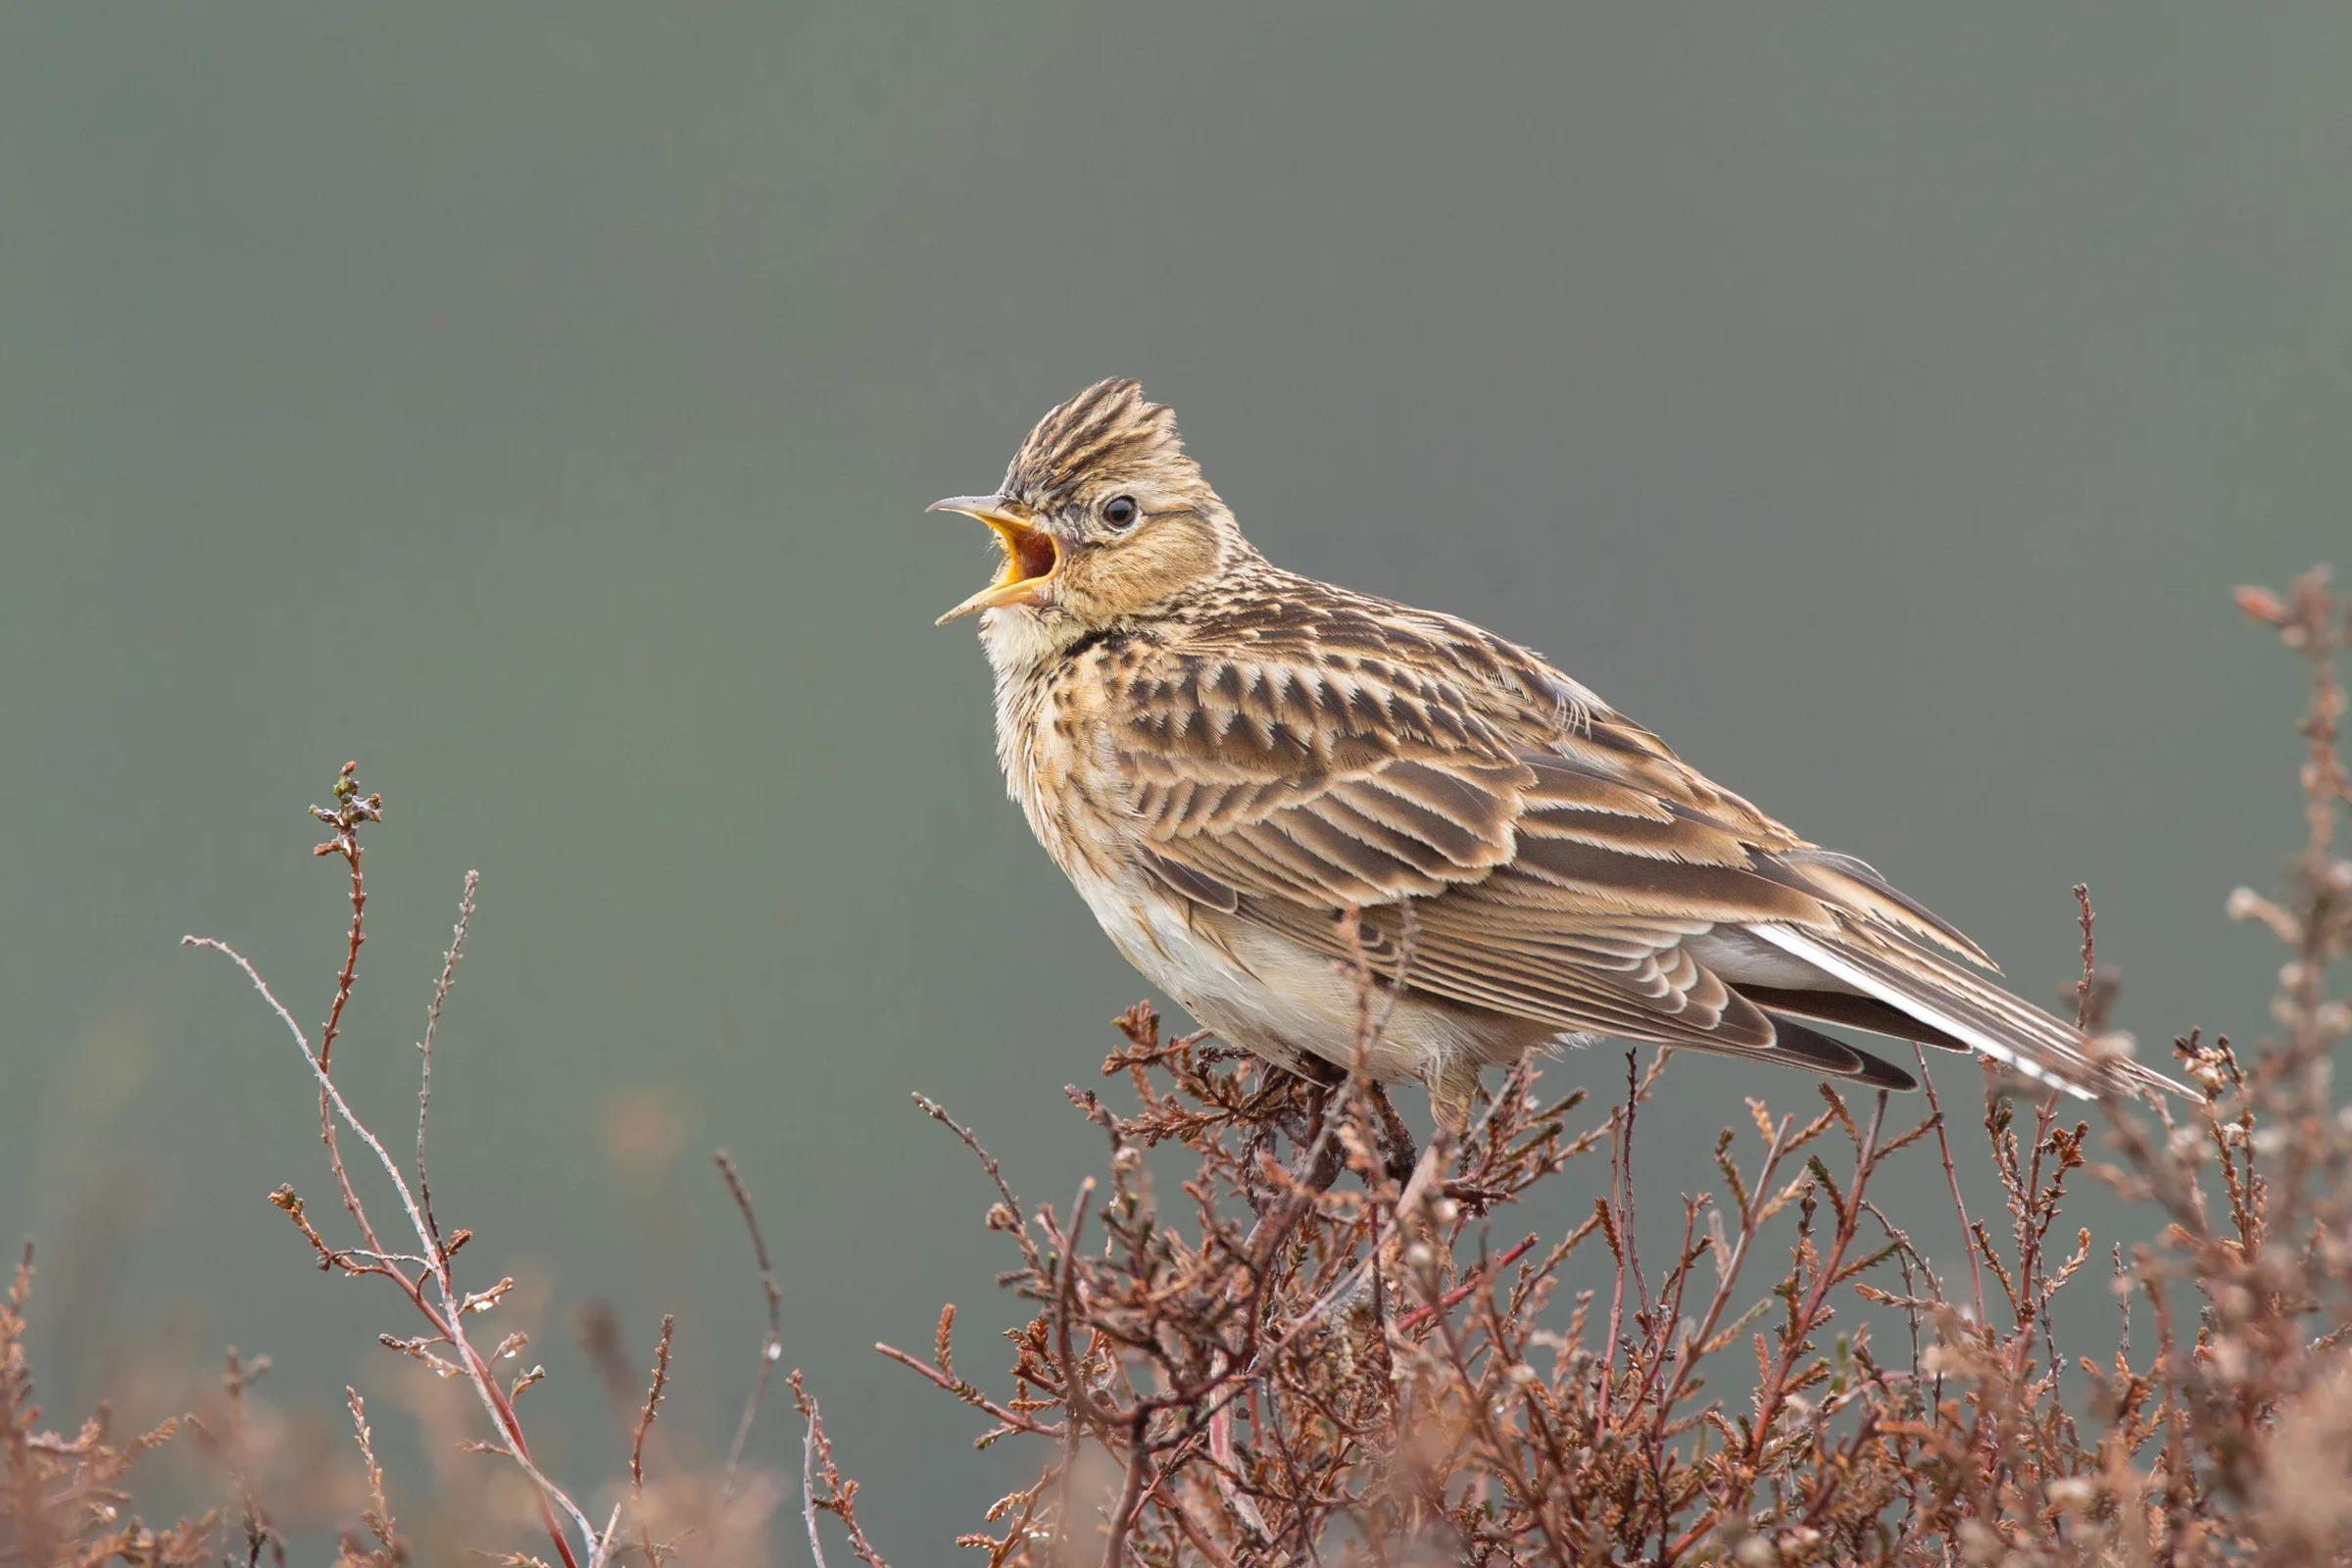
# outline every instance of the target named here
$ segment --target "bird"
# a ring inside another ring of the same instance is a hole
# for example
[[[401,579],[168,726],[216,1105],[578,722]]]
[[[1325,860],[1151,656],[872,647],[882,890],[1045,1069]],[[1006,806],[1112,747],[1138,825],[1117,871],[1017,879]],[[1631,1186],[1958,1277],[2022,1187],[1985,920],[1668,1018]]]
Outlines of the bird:
[[[1116,377],[1051,409],[1021,442],[996,491],[932,504],[991,528],[1003,559],[993,581],[940,616],[940,625],[973,615],[993,678],[998,763],[1029,826],[1126,959],[1210,1032],[1280,1066],[1314,1077],[1356,1066],[1382,1085],[1418,1081],[1441,1120],[1459,1127],[1479,1096],[1481,1070],[1609,1038],[1768,1062],[1887,1091],[1917,1087],[1906,1068],[1821,1027],[1986,1056],[2074,1097],[2178,1085],[1985,978],[1998,970],[1983,948],[1859,858],[1812,843],[1683,760],[1664,742],[1536,653],[1461,618],[1355,592],[1275,565],[1252,545],[1183,442],[1172,411]]]

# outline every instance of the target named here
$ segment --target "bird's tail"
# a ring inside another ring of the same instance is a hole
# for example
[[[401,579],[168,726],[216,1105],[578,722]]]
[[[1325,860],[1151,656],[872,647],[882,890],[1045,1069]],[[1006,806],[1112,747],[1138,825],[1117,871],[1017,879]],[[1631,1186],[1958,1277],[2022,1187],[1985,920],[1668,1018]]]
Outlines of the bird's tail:
[[[1788,926],[1759,924],[1745,928],[1844,991],[1880,1004],[1894,1015],[1874,1023],[1829,1011],[1831,1019],[1927,1043],[1973,1050],[2083,1100],[2095,1099],[2104,1092],[2161,1091],[2187,1096],[2184,1085],[2132,1059],[2104,1054],[2080,1030],[1929,949],[1876,929],[1848,926],[1835,939]],[[1818,1007],[1837,1009],[1836,993],[1795,992],[1776,986],[1771,998],[1758,997],[1759,1005],[1818,1015]],[[1817,1008],[1791,999],[1798,995],[1820,998]]]

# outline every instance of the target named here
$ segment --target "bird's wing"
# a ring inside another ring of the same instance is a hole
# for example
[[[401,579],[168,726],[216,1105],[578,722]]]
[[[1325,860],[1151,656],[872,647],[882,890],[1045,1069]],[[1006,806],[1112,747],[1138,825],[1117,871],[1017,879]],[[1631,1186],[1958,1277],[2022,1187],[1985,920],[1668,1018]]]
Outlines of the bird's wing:
[[[1452,682],[1392,663],[1373,669],[1224,652],[1175,652],[1141,671],[1106,722],[1145,865],[1175,894],[1339,956],[1348,951],[1336,915],[1359,910],[1372,960],[1419,991],[1575,1031],[1715,1049],[1772,1050],[1774,1022],[1710,971],[1684,944],[1723,920],[1777,918],[1828,933],[1828,912],[1803,890],[1756,870],[1738,828],[1658,789],[1522,746]]]
[[[1521,651],[1500,647],[1524,662],[1497,672],[1478,664],[1257,646],[1172,647],[1139,667],[1104,718],[1104,744],[1123,778],[1142,863],[1174,894],[1338,956],[1350,951],[1338,917],[1354,910],[1370,962],[1413,990],[1575,1032],[1792,1057],[1820,1069],[1904,1083],[1900,1072],[1788,1020],[1740,994],[1741,982],[1872,999],[1923,1040],[1969,1045],[2080,1092],[2101,1078],[2075,1030],[2000,991],[1935,950],[1988,963],[1971,942],[1852,858],[1818,849],[1688,766],[1660,742]],[[1720,935],[1746,935],[1735,962]]]

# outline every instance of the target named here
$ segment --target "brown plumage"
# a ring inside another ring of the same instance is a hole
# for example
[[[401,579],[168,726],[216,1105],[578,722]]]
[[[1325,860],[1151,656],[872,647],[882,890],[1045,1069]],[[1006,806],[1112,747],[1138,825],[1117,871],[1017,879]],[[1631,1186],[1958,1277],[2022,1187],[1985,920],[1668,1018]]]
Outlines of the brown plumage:
[[[2083,1097],[2110,1083],[2169,1084],[2143,1067],[2094,1060],[2079,1031],[1982,978],[1983,951],[1861,861],[1811,844],[1682,761],[1663,743],[1533,653],[1462,620],[1347,591],[1271,565],[1249,543],[1179,439],[1172,415],[1126,380],[1108,380],[1049,413],[1022,444],[997,493],[937,504],[987,521],[1004,546],[1004,572],[944,619],[977,612],[996,677],[1000,762],[1034,830],[1127,956],[1212,1029],[1278,1061],[1349,1060],[1358,1018],[1344,915],[1396,1002],[1371,1065],[1382,1078],[1419,1078],[1449,1111],[1465,1104],[1479,1069],[1538,1047],[1609,1036],[1757,1057],[1886,1087],[1911,1088],[1910,1074],[1799,1019],[1989,1054]]]

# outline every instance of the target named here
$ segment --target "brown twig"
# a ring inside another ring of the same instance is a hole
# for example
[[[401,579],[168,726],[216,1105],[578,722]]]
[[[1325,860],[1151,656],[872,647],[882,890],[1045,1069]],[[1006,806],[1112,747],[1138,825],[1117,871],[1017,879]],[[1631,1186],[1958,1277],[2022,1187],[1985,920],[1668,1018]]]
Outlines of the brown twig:
[[[591,1564],[602,1555],[601,1536],[577,1505],[534,1462],[508,1391],[502,1390],[466,1335],[465,1317],[497,1300],[497,1293],[467,1296],[458,1290],[450,1269],[450,1248],[440,1246],[401,1168],[373,1132],[358,1117],[329,1073],[323,1051],[315,1051],[305,1031],[243,954],[217,938],[183,937],[183,946],[221,953],[242,972],[289,1033],[318,1084],[322,1111],[322,1135],[344,1202],[367,1243],[365,1250],[334,1250],[304,1221],[288,1189],[280,1200],[323,1257],[358,1275],[376,1274],[391,1280],[433,1329],[435,1341],[447,1342],[501,1440],[500,1447],[532,1482],[543,1526],[565,1568],[579,1568],[579,1561],[557,1519],[559,1509],[573,1522]],[[355,978],[367,897],[361,873],[360,828],[382,817],[380,796],[361,796],[354,763],[347,763],[336,780],[334,811],[314,807],[311,813],[335,831],[315,853],[341,857],[348,868],[353,919],[347,936],[346,956],[321,1041],[322,1048],[337,1036]],[[411,1275],[399,1255],[385,1252],[346,1169],[334,1131],[338,1121],[364,1144],[389,1180],[420,1248],[420,1274]],[[439,1299],[428,1301],[423,1285],[430,1280]]]
[[[782,1357],[782,1291],[773,1270],[767,1246],[747,1187],[731,1155],[721,1148],[712,1156],[750,1237],[766,1313],[766,1332],[762,1340],[753,1381],[730,1443],[719,1492],[721,1500],[733,1493],[754,1424],[774,1369]]]
[[[445,952],[442,969],[435,979],[428,1004],[426,1028],[417,1047],[420,1062],[415,1166],[419,1203],[433,1254],[438,1257],[444,1250],[441,1232],[433,1206],[427,1168],[426,1150],[432,1082],[433,1049],[443,1008],[464,956],[465,946],[476,905],[480,872],[469,869],[466,874],[450,947]]]
[[[806,1422],[804,1452],[804,1516],[814,1561],[822,1568],[824,1557],[815,1515],[820,1511],[829,1512],[842,1522],[854,1554],[868,1568],[889,1568],[867,1539],[856,1515],[857,1483],[843,1477],[837,1468],[815,1397],[806,1390],[801,1372],[796,1368],[787,1376],[796,1405]],[[821,1482],[825,1494],[820,1496],[816,1489]]]
[[[644,1404],[635,1425],[630,1451],[629,1470],[632,1489],[641,1494],[643,1486],[643,1456],[646,1442],[668,1382],[674,1328],[674,1315],[664,1314],[660,1332],[656,1357]]]

